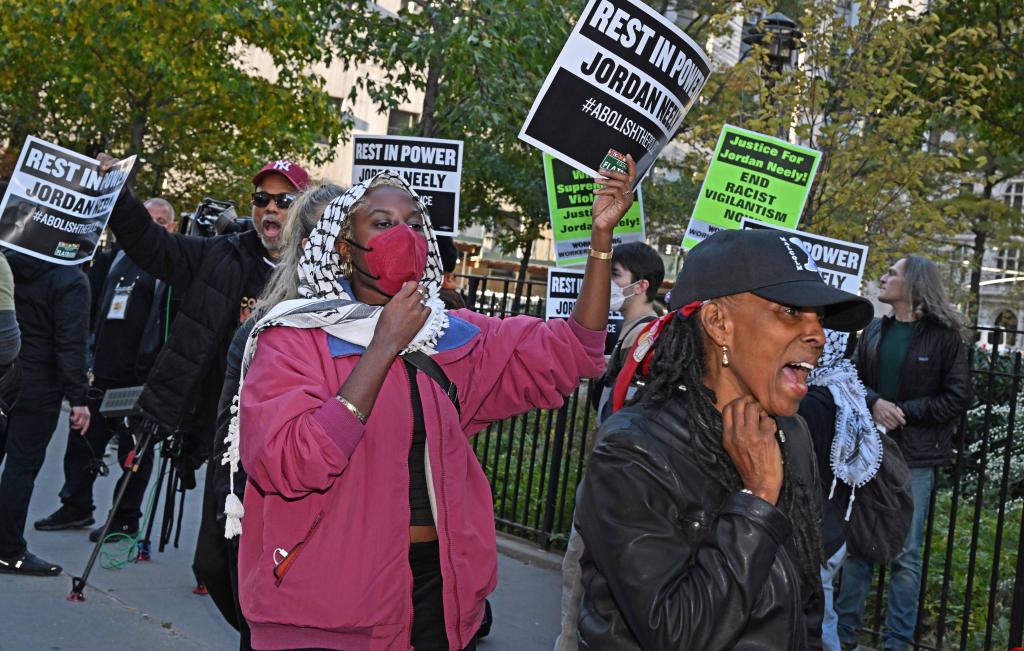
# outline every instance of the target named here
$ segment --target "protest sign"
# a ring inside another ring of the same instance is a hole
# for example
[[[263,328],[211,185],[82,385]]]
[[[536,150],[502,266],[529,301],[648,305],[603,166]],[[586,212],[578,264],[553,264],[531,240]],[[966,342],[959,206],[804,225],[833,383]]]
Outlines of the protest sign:
[[[6,192],[0,204],[0,245],[13,249],[42,260],[63,265],[80,264],[92,259],[97,243],[135,160],[135,156],[121,161],[105,175],[101,176],[99,161],[29,135],[22,149]]]
[[[433,227],[437,234],[454,235],[458,230],[458,219],[463,145],[462,141],[398,136],[380,136],[354,135],[354,146],[353,183],[358,183],[386,170],[399,174],[419,195],[428,209]]]
[[[631,154],[636,163],[638,183],[676,131],[709,77],[710,65],[704,52],[673,24],[639,0],[590,0],[555,62],[533,104],[519,136],[523,140],[595,177],[607,158],[612,165],[618,154]]]
[[[739,229],[744,218],[791,229],[797,226],[820,160],[820,152],[788,143],[783,140],[731,126],[724,125],[695,206],[682,246],[688,250],[713,233],[723,229]]]
[[[582,286],[584,271],[572,269],[549,268],[548,273],[547,293],[545,307],[545,319],[560,318],[568,318],[574,308]],[[618,337],[623,322],[623,318],[620,312],[609,312],[609,319],[607,327],[605,354],[610,354]]]
[[[599,187],[587,173],[577,170],[545,153],[543,157],[551,226],[555,248],[556,264],[568,266],[585,264],[589,250],[592,228],[592,206],[594,198],[593,191]],[[627,242],[644,241],[645,235],[641,188],[637,186],[634,202],[613,232],[612,246]]]
[[[789,241],[801,247],[817,265],[818,271],[826,283],[841,290],[856,294],[860,293],[868,250],[866,245],[845,241],[795,230],[785,229],[744,218],[742,229],[763,229],[776,230],[789,234]]]

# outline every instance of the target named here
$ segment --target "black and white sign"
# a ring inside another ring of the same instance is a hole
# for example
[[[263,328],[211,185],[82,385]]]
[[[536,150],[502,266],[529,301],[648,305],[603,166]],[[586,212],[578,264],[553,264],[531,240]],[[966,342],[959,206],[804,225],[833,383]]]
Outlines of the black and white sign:
[[[865,245],[808,233],[802,231],[786,229],[748,219],[743,219],[742,229],[762,229],[775,230],[790,234],[790,241],[804,249],[817,266],[819,273],[828,285],[855,294],[859,294],[869,248]]]
[[[598,169],[610,149],[634,156],[638,183],[676,131],[702,89],[711,71],[707,56],[684,32],[639,0],[590,0],[543,84],[518,137],[592,176],[600,176]]]
[[[557,268],[549,268],[548,277],[545,316],[546,321],[553,318],[569,318],[574,308],[582,286],[584,271],[571,269]],[[605,355],[610,354],[616,342],[623,323],[623,318],[620,312],[609,312],[605,350]]]
[[[437,234],[454,235],[458,233],[458,221],[463,145],[462,141],[398,136],[380,136],[354,135],[354,146],[353,183],[357,183],[386,170],[400,174],[421,197],[428,208],[432,224]]]
[[[134,156],[120,162],[104,176],[99,175],[100,162],[29,135],[24,144],[6,192],[0,204],[0,245],[49,262],[65,265],[80,264],[92,259],[97,243],[135,160]]]

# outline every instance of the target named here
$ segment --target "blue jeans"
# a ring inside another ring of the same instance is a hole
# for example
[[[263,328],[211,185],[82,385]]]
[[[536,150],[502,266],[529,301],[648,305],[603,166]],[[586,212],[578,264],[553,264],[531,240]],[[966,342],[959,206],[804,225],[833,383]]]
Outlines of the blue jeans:
[[[905,651],[913,641],[918,615],[917,611],[921,578],[921,548],[928,516],[928,508],[935,481],[934,468],[910,468],[914,508],[911,526],[902,549],[890,566],[890,580],[888,590],[888,607],[883,634],[883,650]],[[839,622],[839,638],[845,642],[857,641],[857,631],[862,628],[865,602],[870,591],[874,572],[873,565],[851,553],[844,564],[840,592],[835,604]]]
[[[834,606],[834,579],[840,570],[847,555],[847,547],[844,543],[835,554],[828,559],[825,565],[820,568],[824,599],[824,613],[822,627],[822,639],[824,651],[842,651],[838,635],[838,620]]]

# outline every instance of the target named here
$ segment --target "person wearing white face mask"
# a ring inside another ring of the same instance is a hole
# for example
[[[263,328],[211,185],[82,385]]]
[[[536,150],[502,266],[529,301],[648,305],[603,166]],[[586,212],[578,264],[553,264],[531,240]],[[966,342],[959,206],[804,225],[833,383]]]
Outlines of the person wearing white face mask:
[[[609,358],[606,373],[599,382],[600,391],[595,387],[592,399],[597,400],[597,426],[610,414],[609,404],[612,388],[627,353],[645,325],[660,315],[656,302],[657,292],[664,278],[664,263],[655,249],[641,242],[634,242],[619,245],[613,249],[610,310],[621,312],[624,319],[618,339]]]
[[[645,325],[657,318],[662,312],[655,300],[665,274],[664,263],[655,249],[641,242],[632,242],[613,247],[612,256],[610,310],[621,312],[624,320],[618,338],[610,356],[604,376],[598,380],[590,395],[598,411],[597,426],[610,414],[611,392],[626,356]],[[583,552],[583,543],[578,533],[573,528],[563,560],[562,630],[555,644],[554,651],[578,651],[577,626],[583,592],[579,560]],[[596,436],[588,442],[591,449],[598,442]]]

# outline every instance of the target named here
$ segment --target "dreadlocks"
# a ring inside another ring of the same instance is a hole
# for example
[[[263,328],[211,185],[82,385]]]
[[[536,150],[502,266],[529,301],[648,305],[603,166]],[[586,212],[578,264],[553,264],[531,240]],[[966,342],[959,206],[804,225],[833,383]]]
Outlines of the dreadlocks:
[[[682,402],[689,421],[695,453],[704,465],[710,477],[731,494],[743,488],[741,479],[722,442],[723,420],[715,405],[715,395],[704,383],[707,367],[703,329],[695,312],[688,319],[677,315],[666,325],[655,346],[647,384],[640,389],[637,401],[650,409],[660,407],[674,396]],[[822,546],[819,515],[815,508],[817,496],[802,478],[789,471],[789,446],[781,445],[784,467],[784,478],[778,506],[791,522],[794,541],[799,557],[799,566],[805,585],[820,591],[820,568],[822,560]]]

